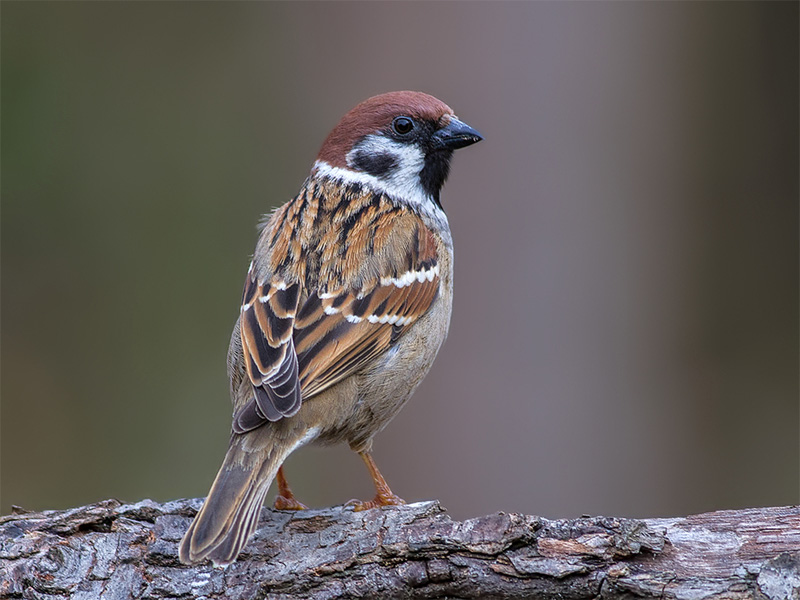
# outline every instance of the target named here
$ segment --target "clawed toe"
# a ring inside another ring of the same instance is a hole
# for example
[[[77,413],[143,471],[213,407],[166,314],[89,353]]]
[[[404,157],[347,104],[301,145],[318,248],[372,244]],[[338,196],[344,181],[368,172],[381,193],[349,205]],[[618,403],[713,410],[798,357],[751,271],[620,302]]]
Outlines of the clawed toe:
[[[295,511],[308,509],[308,507],[299,501],[293,496],[287,498],[279,494],[275,499],[274,506],[275,510],[288,510]]]
[[[379,495],[369,501],[363,501],[355,499],[348,501],[345,505],[345,507],[351,508],[356,512],[368,510],[384,506],[393,506],[404,505],[405,501],[401,498],[393,494],[384,496]]]

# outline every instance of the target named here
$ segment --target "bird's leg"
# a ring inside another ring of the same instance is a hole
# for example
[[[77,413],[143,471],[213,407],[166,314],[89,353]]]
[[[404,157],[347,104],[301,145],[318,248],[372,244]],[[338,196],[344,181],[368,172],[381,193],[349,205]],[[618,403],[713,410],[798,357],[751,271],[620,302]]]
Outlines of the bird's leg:
[[[278,510],[301,510],[309,508],[297,500],[293,494],[290,488],[283,472],[283,467],[281,466],[278,470],[276,478],[278,486],[278,494],[274,503],[274,508]]]
[[[376,489],[376,495],[374,499],[370,501],[351,501],[346,504],[351,505],[355,511],[361,511],[382,506],[402,505],[406,502],[394,494],[393,494],[386,481],[378,469],[370,453],[368,452],[359,452],[359,454],[364,461],[371,476]]]

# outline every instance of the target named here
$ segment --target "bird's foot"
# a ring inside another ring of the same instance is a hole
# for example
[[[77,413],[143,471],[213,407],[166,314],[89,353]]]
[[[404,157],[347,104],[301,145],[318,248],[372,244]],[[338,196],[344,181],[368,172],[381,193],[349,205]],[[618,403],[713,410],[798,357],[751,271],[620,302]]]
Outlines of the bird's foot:
[[[283,469],[282,465],[278,470],[276,478],[278,486],[278,492],[274,504],[275,510],[291,510],[295,511],[308,509],[309,508],[298,500],[297,500],[288,484]]]
[[[277,495],[274,504],[274,509],[279,510],[290,510],[295,511],[308,509],[308,507],[295,498],[293,495],[286,497],[282,495]]]
[[[367,501],[362,501],[354,499],[349,501],[345,505],[346,507],[350,507],[356,512],[368,510],[384,506],[395,506],[404,505],[406,501],[392,493],[385,495],[381,494],[377,494],[373,500]]]

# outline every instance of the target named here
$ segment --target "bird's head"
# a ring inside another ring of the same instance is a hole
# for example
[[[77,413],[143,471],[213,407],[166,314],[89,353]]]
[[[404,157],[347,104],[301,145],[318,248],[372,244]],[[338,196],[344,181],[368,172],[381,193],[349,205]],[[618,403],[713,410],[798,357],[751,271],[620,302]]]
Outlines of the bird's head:
[[[450,107],[434,97],[421,92],[401,91],[374,96],[362,102],[346,114],[325,140],[315,163],[317,171],[347,180],[366,183],[396,198],[419,204],[432,201],[439,205],[439,193],[449,173],[450,160],[454,150],[470,145],[483,139],[479,133],[458,119]]]

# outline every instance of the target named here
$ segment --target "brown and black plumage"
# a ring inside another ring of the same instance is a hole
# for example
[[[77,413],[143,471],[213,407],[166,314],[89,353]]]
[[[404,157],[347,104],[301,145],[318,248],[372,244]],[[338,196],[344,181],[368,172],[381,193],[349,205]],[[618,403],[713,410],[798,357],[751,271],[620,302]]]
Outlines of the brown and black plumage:
[[[265,495],[277,474],[279,486],[278,507],[301,508],[286,485],[280,466],[292,451],[307,443],[348,443],[365,461],[376,486],[376,499],[355,505],[356,510],[403,502],[391,492],[370,456],[373,436],[400,410],[429,369],[448,331],[452,300],[452,239],[439,197],[453,150],[481,140],[478,134],[455,117],[449,107],[433,97],[417,92],[396,92],[371,98],[349,112],[326,139],[311,173],[297,196],[273,214],[261,232],[245,282],[242,305],[229,350],[229,372],[234,413],[230,447],[208,497],[182,541],[179,555],[185,564],[210,559],[217,564],[229,564],[240,553],[256,524]]]

